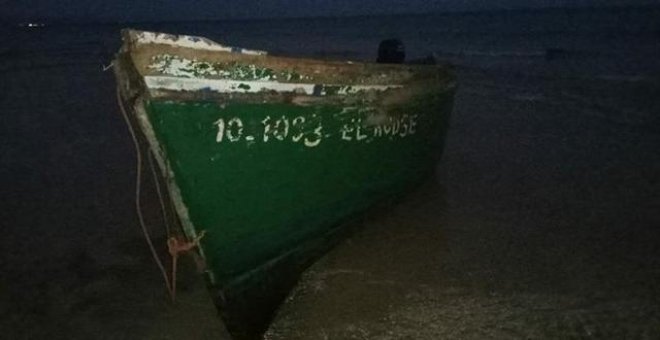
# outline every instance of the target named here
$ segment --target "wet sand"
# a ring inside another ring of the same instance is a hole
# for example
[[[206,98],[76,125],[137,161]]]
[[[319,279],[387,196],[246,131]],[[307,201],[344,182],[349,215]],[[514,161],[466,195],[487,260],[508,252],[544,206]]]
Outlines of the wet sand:
[[[657,82],[641,81],[535,78],[470,70],[459,70],[460,88],[446,149],[435,178],[397,204],[364,217],[364,228],[313,266],[281,310],[267,338],[272,339],[325,339],[554,338],[578,337],[651,338],[660,333],[660,228],[660,153],[659,106]],[[179,303],[169,305],[162,281],[141,235],[134,212],[134,150],[115,103],[113,77],[94,64],[20,69],[6,72],[1,86],[0,173],[3,236],[0,240],[0,332],[12,339],[66,338],[71,339],[227,339],[201,281],[191,274],[180,282]],[[164,252],[163,230],[154,189],[147,181],[144,188],[145,213],[155,237]],[[181,278],[195,271],[188,260],[181,268]]]

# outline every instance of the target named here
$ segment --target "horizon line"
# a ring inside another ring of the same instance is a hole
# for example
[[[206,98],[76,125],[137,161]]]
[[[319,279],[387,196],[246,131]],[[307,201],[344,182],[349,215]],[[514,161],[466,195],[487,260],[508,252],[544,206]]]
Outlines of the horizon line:
[[[279,17],[242,17],[210,19],[206,18],[198,19],[166,20],[114,20],[106,19],[92,20],[84,18],[35,18],[22,20],[4,21],[12,26],[29,23],[37,23],[50,25],[65,24],[139,24],[174,23],[210,22],[229,21],[253,21],[276,20],[299,20],[322,19],[343,19],[373,17],[412,16],[435,15],[462,15],[511,12],[531,12],[555,10],[602,10],[625,9],[660,9],[660,4],[642,4],[640,5],[614,5],[596,6],[592,5],[584,6],[558,6],[536,7],[528,7],[493,9],[463,10],[450,11],[452,10],[438,10],[426,12],[408,12],[336,15],[285,16]]]

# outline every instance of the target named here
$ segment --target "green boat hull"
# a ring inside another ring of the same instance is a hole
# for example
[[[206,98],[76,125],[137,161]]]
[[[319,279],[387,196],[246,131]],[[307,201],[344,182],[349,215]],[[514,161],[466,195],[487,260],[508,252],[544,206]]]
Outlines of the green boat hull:
[[[204,230],[199,250],[205,261],[208,284],[228,330],[236,339],[256,339],[263,334],[274,312],[304,269],[346,234],[347,221],[375,204],[398,196],[416,186],[433,172],[441,154],[452,107],[454,87],[448,85],[445,72],[441,81],[425,81],[413,91],[404,92],[403,100],[387,100],[397,96],[401,89],[386,90],[375,96],[366,91],[341,97],[332,93],[335,87],[317,86],[312,94],[295,97],[314,100],[292,100],[290,96],[259,93],[224,96],[210,95],[204,90],[135,97],[123,92],[151,148],[157,155],[186,236],[193,238]],[[123,80],[130,65],[125,60],[117,76]]]

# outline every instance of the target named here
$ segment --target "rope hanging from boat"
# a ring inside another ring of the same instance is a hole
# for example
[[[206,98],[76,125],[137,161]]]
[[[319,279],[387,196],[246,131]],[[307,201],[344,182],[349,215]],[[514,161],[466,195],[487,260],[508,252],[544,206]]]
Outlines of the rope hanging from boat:
[[[133,141],[136,153],[136,179],[135,202],[136,211],[141,229],[154,259],[161,272],[168,292],[171,298],[174,299],[174,295],[172,290],[172,286],[169,279],[165,268],[156,251],[146,226],[142,212],[140,200],[141,194],[142,157],[138,140],[133,127],[121,99],[121,91],[118,85],[117,87],[116,94],[119,107]]]
[[[187,252],[199,245],[199,241],[203,238],[205,234],[205,230],[202,230],[192,241],[188,241],[178,238],[174,236],[168,238],[167,244],[168,246],[168,250],[172,258],[171,295],[172,301],[175,301],[176,297],[177,270],[177,266],[179,254]]]
[[[171,229],[169,223],[169,217],[167,213],[165,205],[163,196],[161,192],[160,182],[157,175],[153,162],[153,154],[149,151],[148,156],[149,164],[152,176],[154,180],[154,184],[157,192],[160,204],[166,231],[166,234],[169,238],[171,234],[172,236]]]
[[[143,217],[140,198],[141,198],[142,172],[142,155],[136,133],[123,104],[121,97],[121,90],[117,86],[117,99],[121,113],[127,126],[135,147],[136,155],[136,179],[135,202],[136,211],[140,226],[151,253],[162,275],[167,290],[172,302],[175,302],[176,296],[176,289],[178,258],[181,253],[187,252],[198,246],[200,241],[205,236],[205,230],[201,231],[191,242],[181,238],[174,236],[169,225],[169,219],[166,211],[165,204],[156,172],[153,165],[152,154],[148,154],[149,163],[155,184],[161,207],[162,214],[165,221],[168,251],[171,257],[172,266],[169,278],[165,268],[155,248]]]

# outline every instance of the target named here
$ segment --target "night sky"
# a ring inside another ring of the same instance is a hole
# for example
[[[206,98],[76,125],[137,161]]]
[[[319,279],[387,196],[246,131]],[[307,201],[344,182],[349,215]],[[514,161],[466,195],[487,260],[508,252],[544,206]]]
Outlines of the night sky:
[[[0,18],[4,21],[21,21],[33,19],[69,19],[95,21],[129,21],[203,20],[278,17],[331,16],[372,14],[413,13],[432,11],[467,11],[551,7],[645,5],[655,3],[656,0],[331,0],[274,0],[270,1],[256,0],[56,0],[28,0],[24,1],[8,0],[0,0],[1,11]]]

